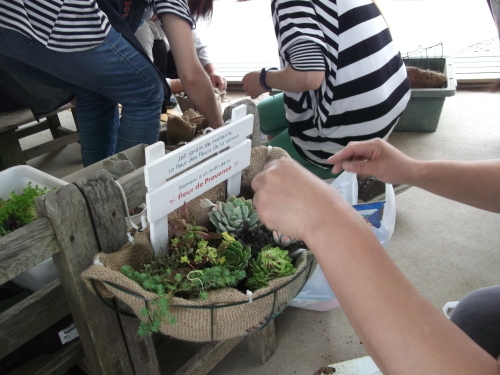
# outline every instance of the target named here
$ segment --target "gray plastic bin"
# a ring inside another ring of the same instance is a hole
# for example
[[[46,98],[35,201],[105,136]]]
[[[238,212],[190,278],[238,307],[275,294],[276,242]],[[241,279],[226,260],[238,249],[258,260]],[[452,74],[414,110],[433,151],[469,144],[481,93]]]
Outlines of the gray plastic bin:
[[[447,79],[445,87],[437,89],[411,89],[411,98],[405,110],[399,120],[394,130],[402,132],[432,132],[436,131],[439,120],[446,97],[454,96],[456,91],[456,80],[454,74],[451,57],[430,58],[422,57],[414,58],[403,58],[405,65],[425,69],[443,72]]]

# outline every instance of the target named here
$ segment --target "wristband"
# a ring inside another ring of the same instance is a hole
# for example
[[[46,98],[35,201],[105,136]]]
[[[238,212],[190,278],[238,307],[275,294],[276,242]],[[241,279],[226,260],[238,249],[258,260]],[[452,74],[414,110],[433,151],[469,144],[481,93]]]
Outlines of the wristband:
[[[260,75],[260,81],[261,87],[262,87],[267,90],[271,90],[272,88],[267,85],[266,82],[266,76],[268,71],[271,70],[277,70],[277,68],[270,68],[266,70],[265,68],[262,68]]]

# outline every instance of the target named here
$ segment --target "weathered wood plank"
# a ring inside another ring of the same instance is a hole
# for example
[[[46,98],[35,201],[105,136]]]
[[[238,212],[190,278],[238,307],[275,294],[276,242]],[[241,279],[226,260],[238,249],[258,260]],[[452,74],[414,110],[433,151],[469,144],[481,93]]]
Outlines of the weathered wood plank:
[[[29,160],[44,154],[58,149],[66,146],[75,142],[79,141],[80,137],[80,133],[74,132],[76,133],[66,135],[55,139],[51,141],[42,144],[23,151],[23,154],[26,160]]]
[[[49,124],[48,122],[44,120],[39,123],[35,123],[16,130],[16,134],[19,139],[32,135],[45,130],[49,129]]]
[[[22,152],[17,135],[14,129],[3,132],[0,131],[0,167],[4,169],[8,168],[12,166],[26,164],[26,161]]]
[[[275,352],[276,350],[275,330],[274,319],[263,328],[263,329],[253,332],[248,335],[247,339],[249,350],[252,356],[259,359],[263,365]]]
[[[53,354],[40,356],[34,358],[8,373],[11,375],[24,375],[28,374],[33,375],[62,375],[67,374],[67,371],[71,368],[83,357],[84,353],[82,345],[79,339],[75,339],[74,341],[62,347],[60,350]]]
[[[69,309],[61,286],[59,280],[55,280],[37,292],[28,297],[7,310],[0,314],[0,337],[2,337],[2,345],[0,345],[0,358],[5,356],[69,314]]]
[[[29,224],[14,231],[0,238],[0,284],[4,283],[23,272],[49,258],[60,249],[50,220],[42,217]]]
[[[0,113],[0,132],[15,128],[33,121],[36,121],[31,111],[27,108],[14,111]],[[74,107],[71,103],[67,103],[67,104],[45,115],[45,117],[53,115],[63,111]]]
[[[237,345],[245,338],[245,336],[242,336],[222,341],[209,343],[202,347],[202,349],[197,353],[184,365],[180,369],[176,371],[174,375],[206,375]]]
[[[142,167],[122,177],[117,180],[122,187],[126,195],[127,199],[127,203],[129,208],[133,208],[145,202],[145,198],[147,191],[145,184],[144,175],[144,168]]]
[[[111,175],[104,170],[100,170],[74,183],[81,191],[87,202],[92,219],[97,240],[101,251],[108,253],[118,251],[128,240],[126,235],[125,210],[121,193]],[[135,375],[159,375],[160,373],[152,338],[137,335],[137,331],[140,322],[138,318],[133,318],[120,315],[119,318]],[[131,311],[122,301],[115,301],[121,311]]]
[[[119,250],[127,241],[125,217],[125,212],[122,195],[113,178],[109,173],[101,169],[75,182],[75,184],[81,192],[85,199],[89,210],[99,248],[103,253],[110,253]]]
[[[129,351],[131,361],[134,371],[134,375],[159,375],[161,374],[154,343],[153,338],[149,336],[139,336],[137,332],[140,323],[140,319],[124,316],[120,316],[123,332]],[[118,310],[132,313],[132,310],[124,303],[118,300],[116,302]]]
[[[134,374],[129,359],[116,314],[103,306],[101,301],[88,290],[80,276],[81,272],[90,265],[98,249],[97,242],[85,199],[75,185],[66,185],[40,198],[38,206],[39,216],[47,216],[52,222],[61,250],[53,258],[56,265],[64,292],[82,342],[90,372],[94,374]]]
[[[59,137],[60,135],[57,130],[58,128],[62,127],[61,124],[61,123],[57,114],[53,114],[55,115],[48,116],[46,117],[46,121],[48,122],[50,129],[51,134],[54,139]]]

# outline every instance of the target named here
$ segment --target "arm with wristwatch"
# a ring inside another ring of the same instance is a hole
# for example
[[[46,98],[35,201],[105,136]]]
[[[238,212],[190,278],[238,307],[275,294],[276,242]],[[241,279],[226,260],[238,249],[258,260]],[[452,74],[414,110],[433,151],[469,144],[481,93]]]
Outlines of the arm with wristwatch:
[[[283,69],[272,68],[268,69],[264,68],[260,71],[251,72],[246,74],[242,81],[244,90],[252,99],[256,98],[260,95],[273,89],[277,89],[290,92],[301,92],[318,89],[324,80],[325,74],[324,70],[314,70],[306,71],[293,69],[292,65],[289,65]]]

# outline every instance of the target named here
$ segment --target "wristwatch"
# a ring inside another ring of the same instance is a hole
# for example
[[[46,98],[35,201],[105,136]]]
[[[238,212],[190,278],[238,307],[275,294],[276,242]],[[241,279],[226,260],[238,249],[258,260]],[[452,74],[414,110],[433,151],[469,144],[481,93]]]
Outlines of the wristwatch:
[[[278,70],[278,68],[274,67],[275,68],[270,68],[266,70],[266,68],[262,68],[260,75],[260,83],[263,88],[267,90],[272,90],[272,88],[267,85],[266,82],[266,76],[268,71],[273,70]]]

